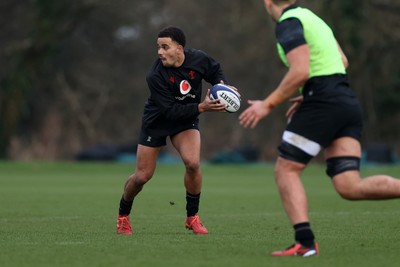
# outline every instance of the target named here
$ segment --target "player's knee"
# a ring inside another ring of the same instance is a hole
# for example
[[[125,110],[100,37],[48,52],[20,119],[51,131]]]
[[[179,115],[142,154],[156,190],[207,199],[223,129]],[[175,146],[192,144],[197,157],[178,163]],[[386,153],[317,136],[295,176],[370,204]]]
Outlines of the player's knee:
[[[352,186],[352,185],[347,184],[345,185],[336,185],[335,187],[336,191],[343,199],[348,200],[356,200],[360,199],[359,194],[357,188]]]
[[[288,176],[288,174],[294,173],[300,175],[300,174],[306,166],[302,163],[298,163],[298,162],[286,159],[287,158],[278,157],[277,162],[274,169],[274,174],[276,178]]]
[[[134,182],[135,186],[140,187],[141,187],[149,181],[152,177],[153,173],[151,173],[144,171],[138,171],[130,177]]]
[[[187,173],[192,174],[193,174],[197,173],[200,169],[200,162],[198,161],[185,161],[185,166]]]

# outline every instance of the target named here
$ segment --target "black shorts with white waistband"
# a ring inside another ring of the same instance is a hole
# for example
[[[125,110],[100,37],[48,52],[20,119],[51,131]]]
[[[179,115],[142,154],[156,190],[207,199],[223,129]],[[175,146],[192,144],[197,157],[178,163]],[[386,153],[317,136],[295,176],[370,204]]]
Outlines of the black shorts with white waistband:
[[[303,92],[304,99],[298,110],[294,114],[283,135],[283,143],[288,143],[305,152],[311,156],[316,156],[321,148],[325,148],[331,144],[333,140],[343,137],[352,137],[360,142],[363,125],[362,112],[361,107],[356,97],[353,92],[349,87],[347,75],[340,74],[321,76],[312,78],[304,85]]]

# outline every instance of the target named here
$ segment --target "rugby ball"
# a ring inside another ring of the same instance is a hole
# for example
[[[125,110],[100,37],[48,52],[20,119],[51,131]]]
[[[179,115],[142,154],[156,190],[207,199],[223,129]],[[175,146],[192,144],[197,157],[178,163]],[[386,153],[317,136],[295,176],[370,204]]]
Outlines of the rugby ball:
[[[225,109],[228,112],[233,113],[239,110],[241,100],[239,95],[235,90],[224,84],[216,84],[211,88],[210,93],[210,99],[214,100],[218,100],[226,106]]]

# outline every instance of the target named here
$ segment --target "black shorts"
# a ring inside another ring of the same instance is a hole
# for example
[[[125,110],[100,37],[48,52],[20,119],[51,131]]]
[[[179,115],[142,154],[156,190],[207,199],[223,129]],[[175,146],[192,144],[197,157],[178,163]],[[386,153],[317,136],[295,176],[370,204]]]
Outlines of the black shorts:
[[[139,144],[150,147],[156,147],[165,146],[167,137],[169,136],[171,137],[177,134],[186,130],[193,129],[199,130],[198,122],[198,118],[196,121],[190,123],[179,125],[178,127],[174,127],[170,129],[166,129],[148,128],[142,126],[142,127],[139,138]]]
[[[346,75],[338,75],[324,76],[311,78],[305,85],[303,89],[304,100],[300,107],[293,116],[285,131],[283,140],[286,141],[290,138],[294,140],[297,138],[302,140],[291,144],[313,156],[316,155],[321,147],[325,148],[331,144],[333,140],[342,137],[352,137],[360,142],[363,125],[362,126],[362,111],[359,103],[355,95],[349,87]]]

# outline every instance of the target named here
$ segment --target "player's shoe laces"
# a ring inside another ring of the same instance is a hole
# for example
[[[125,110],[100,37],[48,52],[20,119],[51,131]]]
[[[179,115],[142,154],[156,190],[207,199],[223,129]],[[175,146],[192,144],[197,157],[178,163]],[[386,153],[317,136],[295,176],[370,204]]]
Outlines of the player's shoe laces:
[[[272,256],[297,256],[306,257],[313,256],[317,256],[319,255],[319,251],[318,244],[314,242],[314,246],[311,248],[306,247],[299,243],[296,243],[284,250],[280,251],[276,251],[272,253]]]
[[[117,234],[125,234],[129,235],[132,234],[132,229],[130,225],[130,220],[128,215],[120,215],[118,216],[117,227]]]
[[[204,226],[200,220],[199,216],[196,214],[197,215],[187,217],[185,225],[187,229],[189,229],[193,231],[193,233],[198,234],[208,234],[208,231]]]

